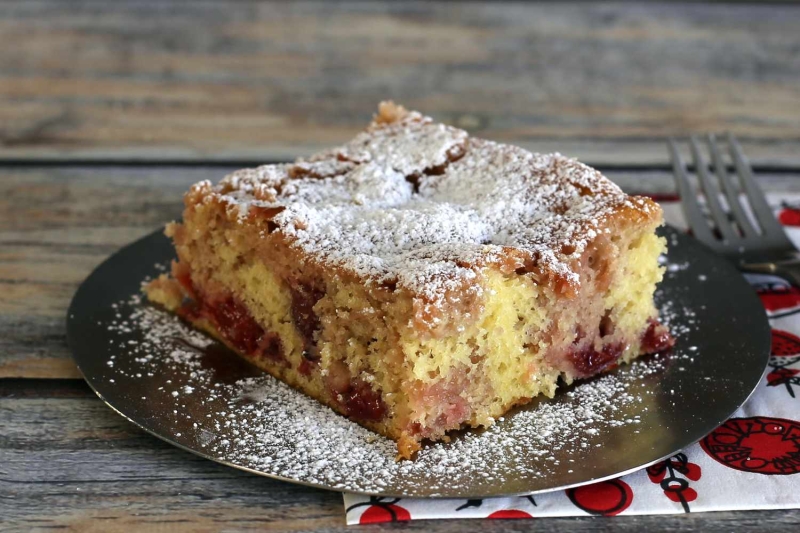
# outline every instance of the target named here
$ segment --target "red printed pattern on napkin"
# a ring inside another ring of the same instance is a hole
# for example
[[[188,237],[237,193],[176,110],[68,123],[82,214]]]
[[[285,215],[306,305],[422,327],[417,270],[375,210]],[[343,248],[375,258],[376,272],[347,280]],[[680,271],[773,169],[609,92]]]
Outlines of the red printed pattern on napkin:
[[[666,460],[655,464],[645,469],[651,482],[658,483],[663,490],[666,497],[673,501],[680,504],[685,512],[690,512],[689,502],[696,500],[698,496],[697,491],[690,486],[690,481],[698,481],[702,475],[701,467],[694,463],[689,462],[686,455],[681,452]]]

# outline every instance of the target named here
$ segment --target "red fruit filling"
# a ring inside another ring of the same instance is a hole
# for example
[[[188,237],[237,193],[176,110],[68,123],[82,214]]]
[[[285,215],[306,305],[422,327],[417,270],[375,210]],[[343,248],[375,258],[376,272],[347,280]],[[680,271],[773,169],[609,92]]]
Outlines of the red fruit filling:
[[[286,362],[282,342],[280,338],[277,334],[269,332],[265,332],[260,338],[258,342],[258,354],[263,357],[277,363]]]
[[[191,277],[189,268],[184,265],[184,263],[176,262],[178,263],[173,263],[172,273],[175,278],[191,298],[196,298],[196,292]]]
[[[300,364],[298,368],[298,372],[302,375],[306,376],[310,376],[313,371],[319,367],[319,361],[317,360],[313,361],[303,357]]]
[[[415,390],[414,395],[418,395],[422,403],[427,409],[438,408],[440,413],[433,422],[428,424],[426,428],[418,427],[416,432],[425,438],[439,432],[460,427],[472,414],[472,407],[461,395],[462,391],[469,385],[469,378],[466,366],[452,371],[447,379],[438,381],[431,385],[424,385],[421,389]],[[472,356],[473,362],[477,364],[481,360],[476,356]]]
[[[344,409],[345,414],[358,420],[379,421],[383,419],[386,413],[387,409],[380,392],[373,390],[368,383],[358,378],[352,378],[347,365],[337,360],[329,366],[325,381],[332,395]]]
[[[589,377],[612,367],[619,358],[624,350],[624,345],[621,343],[608,343],[599,350],[595,349],[593,345],[588,345],[582,348],[575,347],[568,352],[568,357],[577,373],[584,377]]]
[[[315,334],[320,326],[319,319],[313,309],[314,305],[324,296],[324,291],[319,290],[304,284],[296,284],[291,287],[291,312],[294,323],[303,340],[304,348],[304,358],[313,362],[318,361],[319,357],[316,345]]]
[[[648,327],[643,336],[641,342],[641,350],[646,353],[656,353],[667,349],[674,345],[675,341],[669,332],[667,328],[654,319],[650,319]]]
[[[320,357],[316,344],[315,335],[320,326],[319,319],[313,309],[314,305],[324,296],[324,292],[304,284],[295,284],[290,288],[292,298],[291,311],[294,323],[303,340],[303,359],[300,364],[298,370],[302,375],[309,376],[314,369],[318,368]]]
[[[264,335],[264,330],[253,319],[244,306],[235,301],[231,296],[210,305],[204,302],[203,308],[204,314],[209,315],[221,335],[238,349],[247,354],[255,354],[259,349],[260,338]]]
[[[343,403],[348,415],[360,420],[375,421],[379,421],[383,419],[387,410],[380,393],[375,391],[366,383],[355,379],[349,391],[343,394]]]
[[[194,301],[186,305],[180,310],[180,314],[188,320],[204,318],[212,322],[221,337],[243,354],[253,357],[261,357],[277,363],[288,364],[282,343],[278,335],[274,333],[265,331],[254,319],[247,309],[233,297],[229,296],[211,301],[197,296]],[[186,276],[182,284],[192,286],[190,277]]]

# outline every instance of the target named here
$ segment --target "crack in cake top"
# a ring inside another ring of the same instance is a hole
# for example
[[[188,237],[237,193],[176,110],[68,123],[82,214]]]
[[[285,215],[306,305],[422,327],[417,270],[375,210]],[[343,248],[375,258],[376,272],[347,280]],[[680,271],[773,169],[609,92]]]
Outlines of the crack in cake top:
[[[269,210],[275,228],[285,239],[317,259],[346,270],[370,282],[391,283],[437,301],[444,293],[474,284],[480,268],[489,264],[513,264],[560,278],[575,286],[581,282],[572,265],[589,241],[602,231],[604,218],[621,208],[657,217],[658,206],[646,198],[630,197],[596,170],[559,154],[535,154],[517,147],[469,137],[465,131],[442,124],[386,101],[369,127],[345,145],[290,164],[270,165],[233,172],[212,189],[209,183],[201,184],[212,196],[228,204],[229,211],[245,221],[253,206]]]

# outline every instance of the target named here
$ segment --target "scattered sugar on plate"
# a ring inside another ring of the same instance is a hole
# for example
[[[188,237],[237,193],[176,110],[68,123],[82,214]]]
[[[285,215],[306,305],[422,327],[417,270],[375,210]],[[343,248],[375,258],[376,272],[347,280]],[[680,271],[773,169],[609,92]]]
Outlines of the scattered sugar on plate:
[[[451,442],[425,445],[414,461],[395,462],[395,443],[352,422],[283,383],[254,369],[253,376],[225,383],[204,360],[207,349],[216,343],[170,314],[145,304],[136,296],[129,301],[117,303],[118,316],[107,326],[116,336],[117,355],[108,359],[109,383],[122,378],[135,381],[150,400],[162,403],[164,412],[169,414],[175,440],[203,451],[211,457],[268,474],[347,491],[378,493],[403,487],[406,492],[425,487],[427,492],[462,488],[472,490],[506,481],[543,478],[560,468],[559,456],[578,460],[600,447],[607,433],[621,427],[641,424],[641,413],[648,410],[653,401],[651,391],[641,388],[641,382],[664,371],[671,358],[692,361],[689,354],[657,355],[625,365],[625,371],[600,376],[559,393],[563,398],[552,402],[545,399],[499,419],[495,425],[485,429],[460,432]],[[662,318],[679,337],[693,328],[694,312],[658,297]]]

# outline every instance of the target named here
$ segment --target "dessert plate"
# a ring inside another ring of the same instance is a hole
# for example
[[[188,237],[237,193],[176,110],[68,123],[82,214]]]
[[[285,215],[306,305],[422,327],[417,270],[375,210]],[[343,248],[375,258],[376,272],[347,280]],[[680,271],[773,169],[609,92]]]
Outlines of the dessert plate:
[[[736,268],[691,238],[671,228],[660,229],[670,242],[666,274],[655,299],[678,342],[670,352],[646,357],[609,373],[561,390],[554,399],[537,400],[507,415],[486,431],[468,430],[457,434],[450,443],[425,445],[415,461],[394,462],[395,444],[364,429],[254,368],[214,341],[141,299],[140,284],[165,270],[173,256],[172,246],[160,230],[122,249],[97,268],[77,291],[68,314],[68,338],[77,364],[90,386],[110,407],[142,429],[174,445],[214,461],[265,476],[328,489],[387,496],[473,498],[527,494],[562,489],[622,475],[665,458],[702,438],[729,417],[749,396],[763,375],[770,353],[770,329],[760,301]]]

